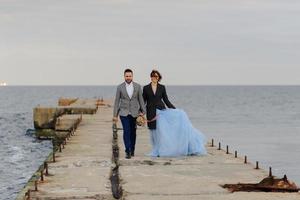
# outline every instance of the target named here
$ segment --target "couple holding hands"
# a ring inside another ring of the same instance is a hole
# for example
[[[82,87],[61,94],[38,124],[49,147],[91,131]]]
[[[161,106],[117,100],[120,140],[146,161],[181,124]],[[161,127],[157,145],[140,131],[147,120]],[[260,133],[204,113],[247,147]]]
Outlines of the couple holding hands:
[[[113,122],[116,123],[119,116],[123,127],[123,139],[125,147],[126,158],[129,159],[135,155],[136,133],[137,118],[142,119],[146,112],[147,123],[150,133],[152,148],[149,156],[156,157],[172,157],[192,155],[201,155],[206,154],[205,143],[205,136],[199,131],[193,127],[188,117],[184,111],[180,109],[176,109],[174,105],[169,101],[165,86],[159,83],[162,78],[161,74],[156,70],[154,70],[150,73],[151,83],[143,87],[143,91],[139,84],[133,81],[133,71],[127,68],[124,72],[124,77],[125,81],[122,84],[118,85],[115,98],[113,116]],[[165,109],[167,105],[169,109]]]

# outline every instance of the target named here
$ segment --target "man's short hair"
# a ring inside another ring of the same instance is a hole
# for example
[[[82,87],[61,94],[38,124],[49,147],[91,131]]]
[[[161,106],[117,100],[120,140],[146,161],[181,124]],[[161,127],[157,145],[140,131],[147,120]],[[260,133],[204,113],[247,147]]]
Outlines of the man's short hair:
[[[128,72],[132,73],[134,72],[130,69],[128,68],[124,70],[124,74]]]

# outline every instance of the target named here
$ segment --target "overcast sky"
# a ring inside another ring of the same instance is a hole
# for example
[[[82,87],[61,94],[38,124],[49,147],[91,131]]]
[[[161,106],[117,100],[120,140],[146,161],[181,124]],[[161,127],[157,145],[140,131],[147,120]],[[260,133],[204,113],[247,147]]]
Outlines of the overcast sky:
[[[113,85],[123,81],[123,70],[128,66],[134,70],[135,80],[143,84],[149,82],[149,74],[152,68],[159,69],[164,77],[163,84],[178,85],[269,84],[300,84],[300,0],[294,0],[50,0],[0,0],[0,82],[5,81],[11,85]]]

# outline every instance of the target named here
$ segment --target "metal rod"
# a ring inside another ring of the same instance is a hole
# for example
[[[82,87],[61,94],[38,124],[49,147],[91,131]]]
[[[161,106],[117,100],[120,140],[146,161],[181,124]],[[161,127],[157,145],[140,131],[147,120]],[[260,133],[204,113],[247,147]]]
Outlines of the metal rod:
[[[219,145],[218,150],[221,150],[221,143],[219,141]]]
[[[59,148],[59,152],[62,152],[62,148],[60,143]]]
[[[31,193],[30,195],[31,191],[32,190],[28,189],[27,194],[27,200],[29,200],[31,197]]]
[[[41,181],[44,181],[44,175],[42,170],[40,173],[41,177]]]
[[[48,170],[48,163],[46,162],[44,162],[44,167],[46,171],[45,175],[46,174],[47,177],[49,175]]]
[[[36,179],[35,184],[35,191],[38,191],[38,181]]]
[[[53,151],[55,151],[55,144],[56,146],[55,141],[53,138],[52,141]]]
[[[245,156],[244,163],[247,164],[247,156]]]
[[[235,151],[235,158],[237,158],[237,151]]]
[[[272,167],[269,167],[269,175],[271,178],[272,174]]]
[[[214,147],[214,139],[212,139],[212,142],[211,147]]]
[[[229,154],[229,146],[227,144],[226,149],[226,154]]]
[[[55,152],[53,152],[53,162],[55,162]]]
[[[259,169],[259,163],[260,162],[256,161],[256,168],[254,169]]]

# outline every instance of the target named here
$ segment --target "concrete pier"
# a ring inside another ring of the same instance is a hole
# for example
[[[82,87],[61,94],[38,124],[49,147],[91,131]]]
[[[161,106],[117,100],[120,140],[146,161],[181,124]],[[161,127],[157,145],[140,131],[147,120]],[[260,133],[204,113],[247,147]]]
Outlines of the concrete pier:
[[[55,157],[55,162],[49,162],[48,167],[49,175],[44,177],[44,181],[39,180],[36,192],[32,187],[30,194],[30,199],[113,199],[111,191],[110,179],[111,163],[111,158],[112,150],[111,151],[112,134],[111,121],[112,109],[106,106],[102,106],[95,115],[83,115],[82,121],[72,137],[68,140],[61,152],[57,151]]]
[[[82,120],[74,134],[67,142],[61,152],[56,151],[55,158],[55,162],[48,160],[48,171],[49,175],[44,175],[43,180],[39,179],[36,185],[28,185],[17,199],[25,199],[29,196],[24,197],[24,192],[30,190],[30,199],[114,199],[113,191],[114,186],[111,181],[114,168],[118,170],[116,182],[121,185],[121,191],[120,198],[130,200],[167,200],[198,199],[217,200],[221,199],[230,200],[240,200],[244,199],[255,200],[278,200],[287,199],[292,200],[300,199],[299,193],[277,193],[255,192],[238,192],[232,193],[220,186],[221,184],[240,183],[256,183],[260,181],[268,175],[267,171],[262,169],[256,170],[254,164],[248,163],[244,164],[244,158],[240,157],[235,158],[235,155],[231,153],[227,154],[225,150],[220,150],[215,146],[207,145],[208,155],[204,156],[192,156],[176,158],[152,158],[146,155],[151,149],[148,130],[144,127],[138,127],[137,134],[137,143],[135,155],[132,159],[125,159],[124,148],[122,136],[122,130],[114,131],[117,137],[113,137],[112,121],[112,107],[104,104],[98,107],[98,111],[93,115],[83,115]],[[116,126],[121,128],[120,122]],[[34,190],[37,185],[37,191]]]
[[[33,109],[33,115],[34,125],[35,129],[55,129],[55,126],[59,117],[66,114],[70,114],[72,115],[77,114],[81,115],[82,114],[92,114],[96,113],[98,104],[99,104],[99,100],[91,99],[60,99],[58,102],[58,106],[56,107],[43,107],[39,106]]]
[[[241,200],[245,199],[250,200],[265,200],[300,199],[299,193],[277,193],[255,192],[238,192],[232,193],[220,186],[229,183],[257,183],[269,175],[266,170],[260,169],[255,169],[256,166],[250,163],[244,164],[244,158],[240,157],[236,158],[234,154],[226,154],[226,150],[218,150],[218,147],[211,147],[210,143],[207,146],[208,155],[204,156],[192,156],[177,158],[152,158],[144,155],[151,150],[150,143],[149,134],[147,130],[143,128],[138,130],[137,137],[136,156],[130,160],[124,159],[125,155],[123,149],[124,148],[121,138],[119,141],[121,155],[120,156],[120,174],[122,181],[122,185],[124,192],[124,198],[128,200],[183,200],[181,199],[194,200],[202,199],[209,200]]]

